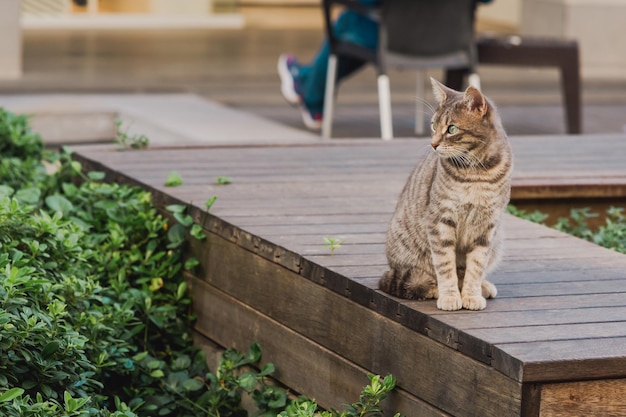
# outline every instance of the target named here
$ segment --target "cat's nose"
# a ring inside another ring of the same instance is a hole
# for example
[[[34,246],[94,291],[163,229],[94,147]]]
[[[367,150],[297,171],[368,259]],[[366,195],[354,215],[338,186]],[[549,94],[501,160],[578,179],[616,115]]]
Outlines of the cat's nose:
[[[440,143],[431,143],[432,148],[435,150],[438,148],[439,144]]]

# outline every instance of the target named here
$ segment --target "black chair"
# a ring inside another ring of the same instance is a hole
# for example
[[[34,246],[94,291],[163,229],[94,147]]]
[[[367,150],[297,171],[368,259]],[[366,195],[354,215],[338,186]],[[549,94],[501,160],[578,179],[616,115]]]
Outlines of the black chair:
[[[474,36],[474,15],[476,0],[384,0],[380,8],[369,7],[352,0],[323,0],[323,7],[326,30],[331,52],[328,63],[322,132],[322,137],[327,139],[331,136],[334,107],[337,64],[337,58],[343,56],[361,59],[376,65],[377,73],[381,134],[382,139],[389,140],[393,138],[393,133],[388,68],[407,69],[418,69],[416,120],[416,133],[423,133],[423,110],[424,82],[423,71],[430,68],[461,69],[469,69],[469,83],[480,88],[480,80],[475,72],[477,57]],[[333,31],[331,16],[333,6],[340,5],[377,20],[380,26],[379,47],[374,51],[337,38]]]

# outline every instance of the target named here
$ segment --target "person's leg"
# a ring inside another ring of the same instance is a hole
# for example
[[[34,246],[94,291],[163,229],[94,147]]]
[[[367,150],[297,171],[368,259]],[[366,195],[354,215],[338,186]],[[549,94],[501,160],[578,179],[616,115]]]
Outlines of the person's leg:
[[[281,81],[281,92],[286,100],[293,105],[300,105],[302,112],[303,121],[309,129],[321,129],[328,61],[330,52],[329,43],[325,40],[316,56],[309,65],[301,65],[292,55],[284,54],[279,57],[278,64],[278,71]],[[378,38],[378,24],[372,20],[353,12],[347,11],[342,13],[334,24],[334,30],[341,39],[350,41],[361,46],[373,49],[377,48]],[[337,75],[337,83],[341,81],[363,66],[365,62],[357,59],[341,57],[338,62]]]
[[[324,96],[328,61],[330,50],[328,40],[324,40],[320,50],[310,65],[300,66],[295,77],[300,87],[300,93],[306,106],[312,111],[321,113],[323,109]],[[334,24],[334,29],[340,39],[349,41],[361,46],[373,49],[377,48],[378,38],[378,24],[372,20],[353,12],[347,11],[342,13]],[[362,67],[364,62],[358,59],[342,57],[338,60],[337,77],[337,82],[340,82]]]

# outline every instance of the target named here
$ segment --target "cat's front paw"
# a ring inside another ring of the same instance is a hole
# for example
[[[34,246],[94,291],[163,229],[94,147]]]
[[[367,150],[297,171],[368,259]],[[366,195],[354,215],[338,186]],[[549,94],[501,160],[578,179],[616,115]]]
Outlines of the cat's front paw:
[[[470,310],[483,310],[486,306],[486,300],[481,294],[476,296],[463,296],[462,300],[462,304],[463,308]]]
[[[441,310],[449,311],[453,311],[460,310],[463,306],[462,300],[460,294],[452,295],[443,295],[439,294],[440,296],[437,301],[437,308]]]

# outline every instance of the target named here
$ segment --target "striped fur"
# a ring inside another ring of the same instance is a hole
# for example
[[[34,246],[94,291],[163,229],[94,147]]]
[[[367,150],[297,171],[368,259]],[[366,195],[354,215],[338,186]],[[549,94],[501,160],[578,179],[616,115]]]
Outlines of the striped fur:
[[[502,235],[500,228],[501,218],[510,197],[510,182],[513,160],[511,149],[496,109],[477,89],[470,87],[464,92],[454,91],[431,79],[439,105],[433,117],[432,150],[417,166],[409,178],[401,194],[388,231],[386,253],[390,269],[380,279],[380,289],[394,296],[410,299],[422,299],[437,298],[437,307],[443,310],[458,310],[462,308],[480,310],[486,308],[486,298],[496,297],[496,287],[484,277],[498,262],[501,252]]]

